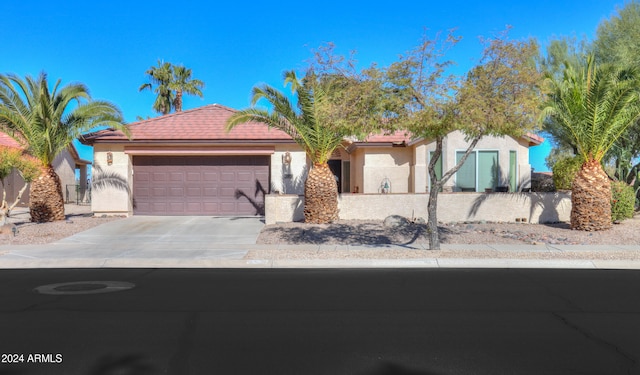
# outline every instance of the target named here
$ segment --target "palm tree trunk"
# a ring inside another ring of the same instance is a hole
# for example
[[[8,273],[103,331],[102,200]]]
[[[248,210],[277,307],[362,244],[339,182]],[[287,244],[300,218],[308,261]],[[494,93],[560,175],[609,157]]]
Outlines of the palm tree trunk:
[[[176,90],[176,95],[174,101],[174,108],[176,112],[181,112],[182,110],[183,99],[182,101],[183,94],[182,90]]]
[[[305,195],[304,214],[305,222],[310,223],[329,223],[338,219],[338,192],[336,179],[326,162],[321,164],[314,164],[310,171],[305,184]]]
[[[611,197],[610,182],[600,163],[595,160],[589,160],[583,164],[580,170],[573,181],[572,193],[571,228],[576,230],[595,231],[610,229],[612,225],[611,216]]]
[[[45,167],[40,176],[32,182],[30,192],[30,213],[32,222],[49,222],[65,219],[64,202],[61,183],[59,177],[52,166]]]

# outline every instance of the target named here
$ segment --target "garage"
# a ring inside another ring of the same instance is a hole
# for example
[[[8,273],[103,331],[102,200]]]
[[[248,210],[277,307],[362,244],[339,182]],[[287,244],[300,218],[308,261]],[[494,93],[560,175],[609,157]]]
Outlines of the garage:
[[[225,216],[243,216],[264,215],[264,196],[269,193],[269,156],[261,155],[215,156],[184,156],[134,155],[132,159],[133,163],[133,214],[138,215],[202,215]]]

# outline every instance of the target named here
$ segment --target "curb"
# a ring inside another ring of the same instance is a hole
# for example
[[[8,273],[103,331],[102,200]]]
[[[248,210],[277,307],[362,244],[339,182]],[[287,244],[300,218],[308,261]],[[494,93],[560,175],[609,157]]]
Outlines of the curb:
[[[640,269],[640,261],[600,260],[570,260],[506,259],[442,258],[400,259],[356,259],[342,260],[338,259],[306,260],[284,259],[259,259],[255,260],[227,259],[131,258],[120,258],[98,259],[88,258],[80,259],[28,258],[4,255],[0,257],[0,269],[100,268],[160,268],[241,269],[269,269],[273,268],[284,269],[323,269],[336,268],[359,269],[400,268],[448,269],[480,268],[493,269],[607,269],[633,270]]]

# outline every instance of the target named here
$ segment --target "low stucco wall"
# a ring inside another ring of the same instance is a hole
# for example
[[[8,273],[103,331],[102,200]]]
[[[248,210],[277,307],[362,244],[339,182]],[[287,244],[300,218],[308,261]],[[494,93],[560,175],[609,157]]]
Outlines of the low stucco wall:
[[[449,222],[478,221],[514,222],[523,219],[531,223],[543,223],[563,221],[569,221],[571,208],[570,195],[565,193],[442,193],[438,197],[438,222]],[[364,219],[381,220],[390,215],[399,215],[411,218],[427,218],[427,208],[428,194],[342,194],[339,199],[340,218],[345,220]],[[303,220],[303,197],[296,195],[278,195],[272,194],[265,197],[265,223],[270,224]]]

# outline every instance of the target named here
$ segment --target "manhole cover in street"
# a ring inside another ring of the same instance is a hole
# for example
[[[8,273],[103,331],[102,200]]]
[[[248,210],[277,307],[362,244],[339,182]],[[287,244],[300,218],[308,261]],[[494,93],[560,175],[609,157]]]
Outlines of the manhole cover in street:
[[[81,282],[73,282],[53,284],[40,286],[34,289],[34,291],[41,294],[59,295],[95,294],[115,292],[127,290],[132,288],[136,285],[128,282],[114,281],[83,281]]]

